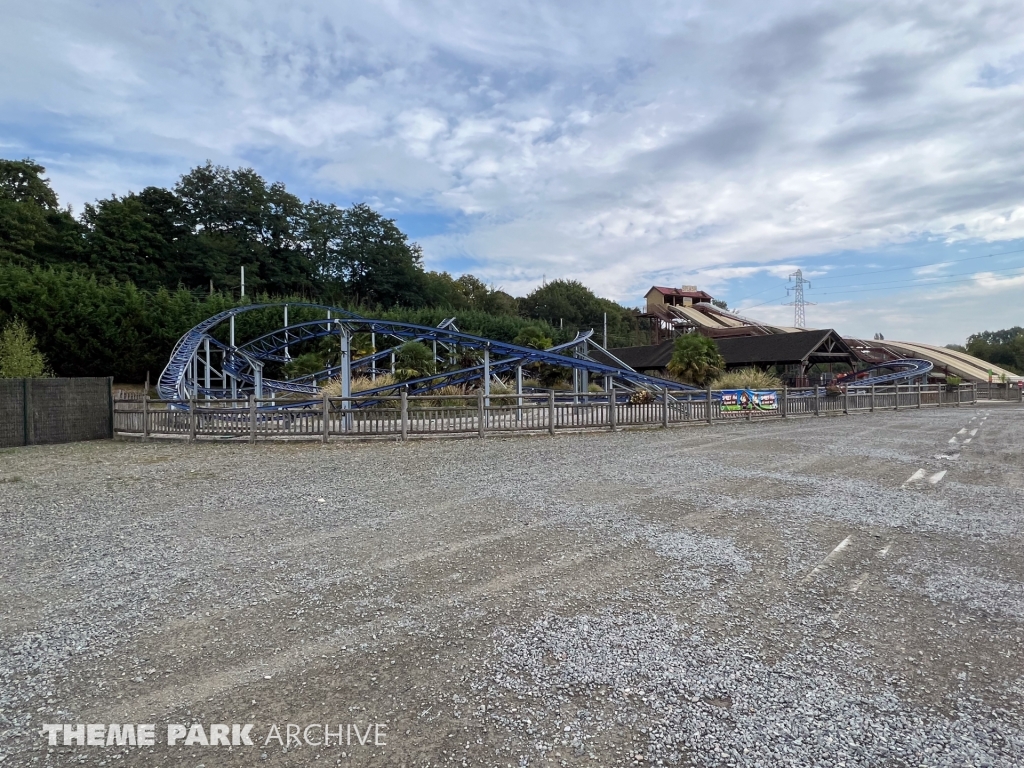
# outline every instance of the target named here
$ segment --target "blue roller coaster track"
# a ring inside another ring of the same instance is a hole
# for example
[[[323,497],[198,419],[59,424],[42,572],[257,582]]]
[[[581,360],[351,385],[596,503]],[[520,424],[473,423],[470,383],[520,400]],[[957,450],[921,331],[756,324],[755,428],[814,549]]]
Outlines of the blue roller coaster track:
[[[585,390],[592,376],[610,386],[628,390],[694,390],[677,382],[642,374],[626,366],[609,365],[594,359],[592,352],[603,352],[607,359],[614,359],[593,340],[593,331],[579,333],[574,340],[546,350],[541,350],[460,332],[450,318],[436,327],[363,317],[333,306],[305,303],[247,305],[222,312],[195,326],[178,340],[156,386],[163,400],[174,401],[245,398],[254,393],[261,400],[285,396],[292,402],[319,397],[321,384],[333,379],[342,380],[342,396],[347,396],[353,372],[374,377],[383,361],[394,359],[395,346],[413,340],[431,345],[440,368],[450,367],[465,349],[475,353],[475,364],[358,392],[360,399],[395,393],[399,386],[416,395],[453,385],[477,384],[487,392],[496,376],[518,370],[517,382],[524,366],[540,364],[572,370],[576,385]],[[339,363],[310,374],[289,379],[266,378],[261,374],[266,363],[287,364],[291,348],[322,338],[338,338]],[[239,315],[259,310],[280,310],[285,318],[280,328],[238,345],[235,341],[235,320]],[[382,341],[387,347],[356,358],[350,341],[357,332]],[[323,318],[292,323],[287,322],[287,308],[323,311]],[[227,341],[223,340],[225,324],[228,328]],[[361,405],[373,405],[370,399]]]
[[[863,370],[840,375],[836,380],[837,384],[855,388],[895,383],[904,380],[924,379],[933,369],[933,362],[921,359],[901,359],[875,365]]]
[[[160,398],[180,404],[193,399],[213,400],[243,399],[253,394],[260,400],[286,399],[291,404],[320,398],[323,383],[340,380],[342,397],[349,397],[353,373],[374,380],[379,373],[394,371],[396,346],[412,340],[430,345],[440,372],[402,382],[361,389],[359,406],[373,406],[375,395],[390,399],[402,387],[411,395],[424,394],[446,387],[475,385],[487,392],[498,376],[515,372],[518,390],[522,390],[522,367],[539,364],[571,370],[576,390],[586,391],[591,376],[620,391],[698,390],[680,383],[640,373],[617,360],[593,340],[593,331],[581,332],[572,340],[543,351],[458,331],[452,317],[432,326],[369,318],[329,305],[293,302],[249,305],[226,310],[196,325],[179,339],[156,385]],[[263,377],[265,364],[288,364],[292,348],[324,338],[338,338],[338,363],[313,373],[285,379]],[[929,360],[895,360],[837,378],[838,383],[852,388],[924,378],[933,369]],[[235,319],[241,314],[267,310],[282,313],[281,327],[238,345],[235,336]],[[372,352],[357,356],[351,342],[355,334],[371,334]],[[324,313],[322,318],[288,323],[288,309]],[[458,368],[457,359],[473,363]],[[603,360],[593,359],[596,351]]]

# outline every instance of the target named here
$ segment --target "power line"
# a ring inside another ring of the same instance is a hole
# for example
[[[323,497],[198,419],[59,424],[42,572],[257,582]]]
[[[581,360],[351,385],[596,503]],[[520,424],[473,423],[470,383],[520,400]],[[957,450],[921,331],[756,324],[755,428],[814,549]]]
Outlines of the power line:
[[[996,256],[1009,255],[1020,253],[1024,253],[1024,249],[1008,251],[997,254],[988,254],[980,256],[924,264],[920,264],[876,270],[866,272],[843,275],[823,276],[816,278],[819,282],[823,280],[840,279],[871,274],[875,274],[934,266],[939,266],[983,259],[992,258]]]
[[[858,276],[877,274],[914,269],[933,266],[940,266],[996,257],[1024,253],[1024,249],[1007,251],[960,259],[909,265],[842,275],[822,276],[815,279],[819,282],[824,280],[843,279]],[[738,303],[762,294],[772,288],[770,287],[744,297],[735,301]],[[729,265],[710,267],[685,273],[692,274],[712,269],[729,268]]]
[[[973,271],[962,273],[953,273],[946,275],[938,275],[930,277],[914,278],[886,281],[878,281],[869,283],[834,286],[834,288],[863,288],[876,286],[897,285],[919,283],[930,283],[956,277],[980,274]],[[1007,267],[1009,268],[994,270],[988,270],[983,274],[995,274],[1020,270],[1024,267]]]
[[[924,284],[918,287],[941,286],[959,283],[975,282],[984,278],[984,275],[977,275],[961,280],[947,280],[943,281],[939,278],[933,278],[932,281]],[[855,290],[846,290],[827,292],[823,292],[817,295],[842,295],[852,293],[857,293],[875,291],[876,289],[872,287],[863,287]],[[1011,271],[1020,273],[1020,275],[1024,275],[1024,268],[1014,268],[1010,270],[992,270],[985,274],[991,274]],[[959,273],[962,274],[970,274],[968,273]]]
[[[747,307],[737,307],[737,312],[746,312],[752,309],[775,304],[788,297],[788,294],[765,302]],[[945,282],[932,282],[920,287],[926,287],[930,285],[942,286],[951,284],[975,282],[983,278],[976,276],[960,280],[948,280]],[[871,292],[875,290],[874,288],[859,288],[861,289],[837,291],[826,291],[816,295],[843,295],[853,293]],[[1024,275],[1024,268],[1014,268],[1011,270],[1002,270],[999,272],[1012,271],[1017,271]],[[989,274],[997,271],[993,270]]]
[[[788,293],[778,298],[756,305],[753,305],[749,307],[739,308],[735,311],[740,312],[745,312],[751,309],[774,304],[788,297]]]

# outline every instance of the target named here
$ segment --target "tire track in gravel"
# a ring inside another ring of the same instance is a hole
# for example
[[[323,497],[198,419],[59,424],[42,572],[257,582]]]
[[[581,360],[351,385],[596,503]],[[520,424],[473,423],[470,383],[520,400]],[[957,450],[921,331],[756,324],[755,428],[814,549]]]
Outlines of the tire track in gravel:
[[[374,619],[332,636],[307,640],[301,645],[292,644],[289,649],[264,658],[266,664],[250,659],[225,669],[201,674],[202,670],[193,668],[189,670],[190,676],[199,679],[192,683],[167,685],[107,708],[98,708],[86,712],[93,722],[112,722],[126,709],[136,712],[157,712],[208,699],[231,690],[262,682],[266,679],[293,672],[319,658],[334,655],[350,645],[373,641],[396,626],[396,615]],[[618,544],[606,544],[577,551],[560,559],[553,559],[498,576],[467,589],[412,603],[402,603],[404,617],[437,615],[455,599],[474,602],[507,595],[512,590],[526,583],[542,580],[549,585],[555,576],[577,569],[585,569],[585,576],[579,580],[597,587],[602,581],[601,572],[588,567],[593,561],[625,546]],[[621,566],[610,568],[606,566],[602,571],[620,570]]]

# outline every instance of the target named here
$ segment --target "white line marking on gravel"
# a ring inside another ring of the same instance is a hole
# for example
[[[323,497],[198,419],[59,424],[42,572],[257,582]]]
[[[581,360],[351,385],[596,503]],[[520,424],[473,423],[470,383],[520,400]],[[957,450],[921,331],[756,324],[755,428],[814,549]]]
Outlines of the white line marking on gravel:
[[[819,572],[831,562],[848,546],[851,541],[852,537],[848,536],[835,547],[804,579],[804,583],[809,583]]]
[[[977,428],[970,430],[970,434],[972,438],[977,434],[978,430]]]
[[[918,469],[915,473],[910,476],[904,483],[904,485],[921,480],[925,477],[925,469]]]
[[[963,443],[963,445],[968,445],[972,440],[972,438],[967,438]]]
[[[959,430],[957,434],[959,435],[966,434],[967,430],[967,428],[965,427]]]
[[[954,461],[958,460],[961,454],[958,452],[951,454],[937,454],[933,457],[940,460],[945,460]]]
[[[928,483],[934,485],[941,481],[946,474],[948,470],[942,470],[928,477]]]
[[[869,574],[865,573],[856,579],[851,585],[849,591],[853,593],[856,593],[866,581],[868,578]]]
[[[955,436],[949,440],[948,443],[954,445],[956,445],[958,441],[957,440]]]

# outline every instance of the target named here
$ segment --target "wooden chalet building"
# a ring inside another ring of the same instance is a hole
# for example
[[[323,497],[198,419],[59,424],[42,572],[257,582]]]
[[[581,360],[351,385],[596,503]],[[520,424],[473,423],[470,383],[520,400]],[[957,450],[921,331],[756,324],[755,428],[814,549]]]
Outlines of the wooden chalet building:
[[[844,371],[855,367],[858,359],[845,340],[832,329],[713,339],[725,361],[727,369],[754,367],[765,370],[774,369],[791,385],[803,385],[819,383],[815,381],[808,382],[808,372],[813,366],[822,365],[831,370],[833,365],[839,364]],[[673,351],[675,341],[671,339],[651,346],[618,348],[609,350],[612,355],[639,372],[665,376]]]

